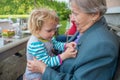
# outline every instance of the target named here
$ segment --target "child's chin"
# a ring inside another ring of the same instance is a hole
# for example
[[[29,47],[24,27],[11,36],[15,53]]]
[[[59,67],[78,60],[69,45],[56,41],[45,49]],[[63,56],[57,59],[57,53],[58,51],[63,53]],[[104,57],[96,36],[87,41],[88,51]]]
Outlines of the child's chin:
[[[46,40],[50,41],[52,39],[50,38]]]

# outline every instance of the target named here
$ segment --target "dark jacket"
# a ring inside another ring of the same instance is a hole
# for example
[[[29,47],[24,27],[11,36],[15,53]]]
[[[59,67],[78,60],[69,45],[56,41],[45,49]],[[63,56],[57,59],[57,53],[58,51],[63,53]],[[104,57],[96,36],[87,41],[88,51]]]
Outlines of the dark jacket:
[[[115,72],[117,61],[119,45],[118,42],[117,37],[108,30],[107,26],[101,18],[98,22],[97,22],[92,26],[82,35],[78,41],[77,47],[78,53],[76,58],[70,58],[64,61],[62,65],[60,66],[59,70],[55,70],[49,67],[47,67],[42,77],[42,80],[112,80],[112,78]],[[73,36],[72,40],[76,39],[77,33]]]

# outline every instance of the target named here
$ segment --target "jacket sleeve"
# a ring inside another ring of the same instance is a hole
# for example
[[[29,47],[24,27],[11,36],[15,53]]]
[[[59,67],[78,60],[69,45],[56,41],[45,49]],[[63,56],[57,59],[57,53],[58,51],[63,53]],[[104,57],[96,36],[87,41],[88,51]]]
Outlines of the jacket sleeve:
[[[114,70],[116,66],[115,67],[117,60],[116,62],[117,58],[117,52],[116,52],[117,50],[114,45],[109,45],[109,43],[104,43],[104,45],[102,45],[98,44],[93,46],[89,48],[85,47],[83,48],[81,47],[80,51],[78,53],[77,57],[74,62],[73,62],[71,66],[74,65],[71,70],[67,72],[63,71],[60,71],[60,72],[53,69],[49,67],[47,67],[42,77],[42,80],[112,80],[113,74],[114,74]],[[66,65],[63,67],[71,67]],[[102,42],[101,44],[103,44]]]

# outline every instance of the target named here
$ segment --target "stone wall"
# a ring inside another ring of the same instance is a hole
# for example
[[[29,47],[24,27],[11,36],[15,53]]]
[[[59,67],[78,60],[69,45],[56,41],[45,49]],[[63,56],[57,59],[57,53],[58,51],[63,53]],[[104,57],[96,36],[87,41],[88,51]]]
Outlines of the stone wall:
[[[23,74],[25,70],[26,62],[25,50],[23,50],[19,52],[22,56],[23,57],[15,56],[16,55],[11,56],[0,62],[0,80],[16,80],[18,76],[19,77],[22,73]]]
[[[116,7],[120,6],[120,0],[106,0],[108,8],[112,7]]]

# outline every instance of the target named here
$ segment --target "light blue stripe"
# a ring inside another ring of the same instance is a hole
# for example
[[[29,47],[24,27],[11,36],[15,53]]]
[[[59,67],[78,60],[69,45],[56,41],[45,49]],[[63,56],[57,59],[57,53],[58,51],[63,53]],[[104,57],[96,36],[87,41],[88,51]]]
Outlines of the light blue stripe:
[[[53,66],[53,58],[51,58],[51,66]]]
[[[42,48],[37,48],[35,49],[28,47],[28,50],[36,52],[36,51],[45,50]]]
[[[60,61],[58,55],[57,58],[56,58],[58,63],[56,64],[60,65]]]
[[[40,42],[32,42],[31,45],[43,44],[43,43],[39,41]]]
[[[56,62],[57,64],[56,58],[57,57],[54,57],[53,62],[54,66],[58,66],[57,65]]]
[[[44,49],[44,46],[40,45],[38,45],[32,46],[34,45],[29,45],[29,47],[27,48],[36,49],[37,48]]]

